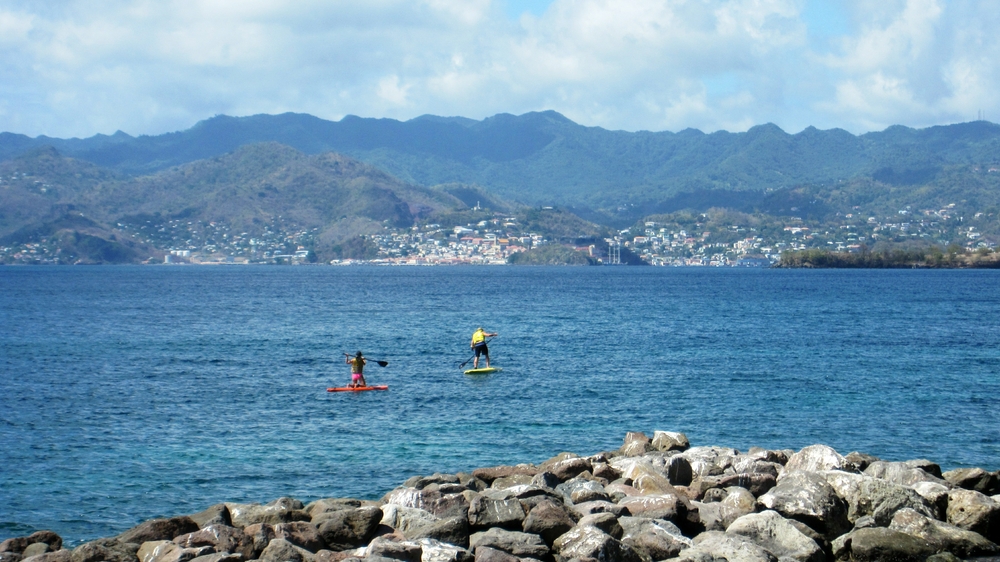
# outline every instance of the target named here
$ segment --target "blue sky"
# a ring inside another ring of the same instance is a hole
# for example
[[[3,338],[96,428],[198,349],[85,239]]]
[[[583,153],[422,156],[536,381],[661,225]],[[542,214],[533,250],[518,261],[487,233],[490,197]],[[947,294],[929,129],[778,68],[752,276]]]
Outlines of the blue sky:
[[[1000,11],[995,0],[300,0],[107,0],[97,3],[86,0],[4,0],[0,5],[0,131],[62,137],[125,132],[135,135],[183,130],[212,115],[299,112],[337,121],[347,114],[407,120],[423,114],[456,115],[479,119],[502,113],[554,110],[583,125],[626,130],[678,131],[687,128],[739,131],[770,121],[792,134],[810,126],[864,133],[897,124],[920,127],[1000,117]]]

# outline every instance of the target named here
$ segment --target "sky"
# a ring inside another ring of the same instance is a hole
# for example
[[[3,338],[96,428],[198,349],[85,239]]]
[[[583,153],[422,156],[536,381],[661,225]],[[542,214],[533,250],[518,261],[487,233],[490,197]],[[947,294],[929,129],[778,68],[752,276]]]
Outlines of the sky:
[[[744,131],[755,125],[772,122],[791,134],[808,127],[845,129],[857,135],[899,124],[917,128],[1000,117],[1000,1],[991,0],[239,0],[0,0],[0,131],[67,138],[124,132],[134,135],[179,131],[218,114],[237,116],[298,112],[336,121],[348,115],[406,120],[425,114],[482,119],[496,114],[554,110],[583,125],[630,131]]]

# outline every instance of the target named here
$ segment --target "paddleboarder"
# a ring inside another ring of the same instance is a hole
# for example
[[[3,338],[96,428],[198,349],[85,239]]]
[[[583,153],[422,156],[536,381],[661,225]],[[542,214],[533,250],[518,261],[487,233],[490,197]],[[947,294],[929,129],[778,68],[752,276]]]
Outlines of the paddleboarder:
[[[490,337],[494,337],[498,335],[497,333],[486,333],[482,327],[478,327],[472,336],[470,346],[473,350],[475,354],[474,363],[474,369],[478,369],[478,366],[480,355],[485,355],[486,367],[489,368],[490,364],[489,351],[487,345],[486,338]]]
[[[361,351],[357,351],[356,355],[352,358],[350,355],[345,353],[346,358],[346,363],[351,365],[352,377],[352,381],[350,387],[354,388],[367,386],[363,373],[364,366],[366,365],[366,360],[363,356]]]

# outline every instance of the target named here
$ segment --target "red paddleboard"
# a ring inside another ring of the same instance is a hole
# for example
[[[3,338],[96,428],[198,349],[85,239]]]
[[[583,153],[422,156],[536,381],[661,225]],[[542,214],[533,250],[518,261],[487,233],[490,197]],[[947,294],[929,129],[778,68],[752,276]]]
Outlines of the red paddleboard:
[[[326,390],[329,392],[354,392],[367,391],[384,390],[388,390],[388,385],[369,385],[367,386],[361,386],[353,387],[349,386],[343,387],[331,387]]]

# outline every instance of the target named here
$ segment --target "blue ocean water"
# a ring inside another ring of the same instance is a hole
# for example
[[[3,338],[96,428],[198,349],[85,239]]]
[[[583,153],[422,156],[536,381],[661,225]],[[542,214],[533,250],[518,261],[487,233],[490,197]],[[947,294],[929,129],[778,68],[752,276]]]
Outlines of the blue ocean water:
[[[619,447],[626,431],[682,430],[695,445],[790,448],[825,442],[844,454],[854,449],[892,460],[929,458],[948,469],[963,466],[1000,469],[1000,271],[465,267],[408,268],[252,267],[0,267],[0,539],[50,528],[72,544],[118,533],[148,518],[193,513],[221,501],[264,502],[283,496],[377,498],[413,474],[465,471],[481,466],[541,461],[565,450],[587,454]],[[478,325],[501,334],[490,346],[499,374],[477,378],[465,377],[456,365],[470,357],[468,338]],[[389,384],[389,392],[327,393],[325,387],[350,381],[342,353],[359,351],[390,366],[366,368],[369,383]]]

